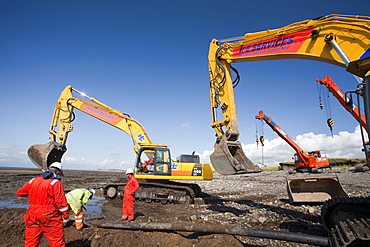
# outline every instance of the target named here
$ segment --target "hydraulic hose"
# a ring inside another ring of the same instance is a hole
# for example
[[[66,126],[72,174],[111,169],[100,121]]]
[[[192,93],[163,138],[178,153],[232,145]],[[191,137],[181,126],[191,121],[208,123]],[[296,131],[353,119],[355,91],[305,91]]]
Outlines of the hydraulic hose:
[[[316,236],[296,233],[276,231],[259,229],[253,229],[233,227],[231,226],[216,227],[205,224],[191,224],[183,225],[185,224],[165,223],[104,223],[97,225],[97,227],[104,228],[126,229],[133,230],[145,230],[176,231],[196,232],[201,233],[226,234],[235,235],[255,237],[265,238],[279,240],[315,245],[320,246],[329,246],[329,241],[327,237]]]

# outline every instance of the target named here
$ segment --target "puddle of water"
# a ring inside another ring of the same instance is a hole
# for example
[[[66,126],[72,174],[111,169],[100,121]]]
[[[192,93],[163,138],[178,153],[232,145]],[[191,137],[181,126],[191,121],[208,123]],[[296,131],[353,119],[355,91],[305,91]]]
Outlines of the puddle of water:
[[[94,215],[101,214],[102,210],[102,204],[98,202],[105,199],[101,197],[93,197],[93,198],[89,200],[87,204],[85,205],[86,211],[83,213],[86,215]],[[8,198],[4,200],[0,200],[0,209],[9,208],[28,208],[29,204],[24,204],[12,203],[16,200],[21,199],[17,197],[11,197],[13,198]]]
[[[85,205],[86,211],[84,211],[84,215],[90,214],[91,215],[101,214],[102,210],[102,204],[98,202],[105,199],[106,198],[98,197],[93,197],[93,198],[89,200],[87,204]]]
[[[9,208],[28,208],[29,205],[27,204],[13,204],[13,201],[20,199],[17,197],[11,197],[13,198],[8,198],[4,200],[0,200],[0,209]]]

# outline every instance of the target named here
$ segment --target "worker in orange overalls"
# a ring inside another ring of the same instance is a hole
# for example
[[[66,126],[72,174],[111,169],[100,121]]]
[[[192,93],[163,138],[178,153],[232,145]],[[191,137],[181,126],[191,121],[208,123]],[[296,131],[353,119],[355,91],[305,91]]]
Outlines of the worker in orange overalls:
[[[128,180],[125,187],[124,192],[124,196],[122,210],[122,215],[121,220],[124,221],[133,221],[134,219],[134,205],[135,193],[139,188],[139,184],[133,173],[133,169],[129,168],[126,171],[126,175],[128,176]]]
[[[24,221],[26,226],[25,237],[25,246],[38,246],[44,234],[49,242],[51,247],[67,246],[64,237],[64,224],[67,220],[69,215],[69,207],[64,192],[64,187],[60,180],[63,175],[62,166],[60,162],[54,162],[49,167],[49,169],[37,177],[32,179],[22,186],[16,193],[17,196],[22,197],[28,197],[29,201],[29,207],[27,211],[24,215]]]

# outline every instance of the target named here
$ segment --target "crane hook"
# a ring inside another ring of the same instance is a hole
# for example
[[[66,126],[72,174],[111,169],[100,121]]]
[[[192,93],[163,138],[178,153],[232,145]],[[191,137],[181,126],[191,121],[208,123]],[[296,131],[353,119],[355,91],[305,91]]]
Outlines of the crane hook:
[[[330,129],[330,130],[333,138],[333,128],[332,128],[334,125],[334,120],[332,118],[328,118],[327,120],[327,124]]]
[[[260,138],[259,138],[262,146],[264,146],[264,136],[260,136]]]

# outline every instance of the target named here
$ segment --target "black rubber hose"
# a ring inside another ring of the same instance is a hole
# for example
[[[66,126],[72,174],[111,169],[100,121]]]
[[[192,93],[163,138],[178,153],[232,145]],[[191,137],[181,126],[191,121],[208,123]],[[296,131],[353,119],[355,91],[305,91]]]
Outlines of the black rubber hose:
[[[230,226],[216,227],[204,224],[190,224],[186,225],[182,224],[162,223],[102,223],[96,227],[105,228],[125,229],[138,230],[145,230],[180,231],[195,232],[206,233],[210,233],[225,234],[246,236],[288,241],[293,242],[316,245],[319,246],[329,246],[329,242],[327,237],[316,236],[296,233],[276,231],[259,229],[253,229],[233,227]]]

